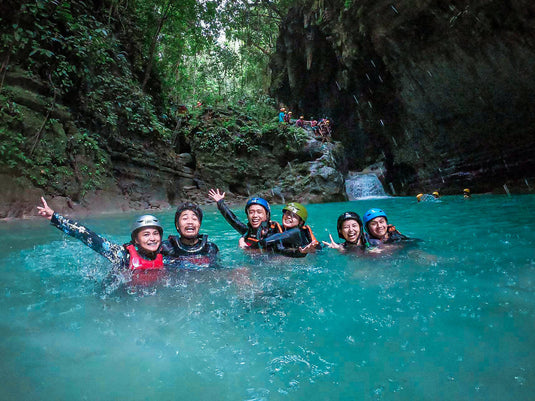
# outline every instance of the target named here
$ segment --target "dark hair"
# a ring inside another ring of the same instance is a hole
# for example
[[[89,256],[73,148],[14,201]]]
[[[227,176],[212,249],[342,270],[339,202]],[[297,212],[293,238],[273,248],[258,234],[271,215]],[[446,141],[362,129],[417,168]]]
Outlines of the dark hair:
[[[343,223],[347,220],[355,220],[359,224],[360,230],[359,236],[358,239],[362,239],[362,243],[363,242],[365,241],[363,237],[363,225],[362,221],[360,217],[357,213],[349,211],[344,213],[338,217],[337,224],[337,229],[339,237],[343,239],[344,238],[342,234],[342,227]]]
[[[178,222],[181,215],[184,211],[189,210],[193,212],[198,218],[200,223],[202,223],[203,215],[202,209],[196,204],[189,202],[184,202],[178,206],[175,215],[175,226],[177,230],[178,231],[179,231],[179,227]]]

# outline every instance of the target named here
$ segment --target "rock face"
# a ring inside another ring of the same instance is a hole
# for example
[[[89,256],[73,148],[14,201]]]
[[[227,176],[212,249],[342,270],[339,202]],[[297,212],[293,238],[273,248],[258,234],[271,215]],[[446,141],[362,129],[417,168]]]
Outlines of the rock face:
[[[340,143],[322,142],[316,139],[309,131],[284,124],[274,123],[264,125],[238,113],[218,110],[206,110],[200,118],[202,125],[186,127],[190,132],[187,136],[188,142],[196,161],[195,168],[198,186],[206,192],[211,187],[218,187],[241,197],[258,195],[275,202],[298,201],[308,203],[318,202],[339,201],[346,199],[343,177],[339,170],[342,147]]]
[[[309,1],[290,10],[279,36],[276,55],[271,59],[274,76],[272,91],[275,96],[290,106],[314,115],[321,113],[334,119],[336,138],[342,140],[346,148],[346,168],[356,170],[382,160],[387,170],[385,183],[391,183],[398,194],[412,194],[416,191],[440,189],[443,193],[458,193],[467,185],[474,191],[503,191],[503,184],[516,191],[532,191],[535,174],[535,114],[532,110],[535,99],[535,5],[529,1],[494,1],[448,2],[415,0],[396,3],[379,0],[359,1]]]
[[[1,23],[0,32],[4,39],[0,61],[0,182],[7,191],[0,201],[0,218],[20,217],[33,214],[40,195],[45,195],[55,209],[62,212],[81,212],[89,210],[108,211],[161,208],[189,197],[194,184],[193,163],[191,155],[180,153],[180,145],[176,138],[176,121],[166,115],[160,97],[160,81],[152,75],[142,90],[145,65],[141,49],[142,35],[131,15],[111,13],[113,8],[99,1],[57,3],[7,0],[0,4]]]

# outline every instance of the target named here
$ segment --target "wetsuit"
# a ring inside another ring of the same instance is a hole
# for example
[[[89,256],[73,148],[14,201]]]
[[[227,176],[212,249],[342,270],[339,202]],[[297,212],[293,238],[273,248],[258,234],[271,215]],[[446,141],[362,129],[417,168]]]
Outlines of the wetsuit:
[[[252,249],[260,249],[260,240],[268,237],[274,234],[283,232],[281,226],[276,222],[271,221],[265,222],[257,229],[252,228],[249,224],[243,224],[225,203],[223,199],[222,199],[217,202],[217,206],[220,212],[226,220],[234,229],[240,233],[245,240],[248,246]]]
[[[345,251],[353,253],[364,254],[367,247],[368,247],[367,244],[362,245],[358,245],[354,243],[351,243],[346,241],[342,244],[341,244]]]
[[[70,236],[75,238],[81,241],[89,247],[110,261],[115,267],[126,270],[131,270],[133,274],[132,280],[136,283],[146,283],[154,281],[157,277],[158,273],[154,270],[163,270],[164,261],[161,254],[148,255],[132,244],[120,245],[111,242],[82,225],[77,222],[62,216],[55,212],[51,219],[51,224]],[[147,277],[141,277],[146,275],[147,273]]]
[[[297,227],[286,230],[282,233],[272,235],[260,241],[262,246],[272,246],[274,251],[285,256],[294,257],[304,257],[308,254],[300,252],[299,248],[307,246],[311,243],[315,244],[316,249],[322,249],[309,226],[305,225],[301,227]]]
[[[383,244],[391,244],[396,243],[402,241],[412,240],[412,239],[399,232],[393,225],[388,225],[387,230],[387,234],[386,238],[380,239],[372,237],[369,234],[367,237],[369,244],[373,246],[379,246]]]
[[[182,268],[197,269],[208,267],[219,267],[218,262],[218,256],[219,250],[216,244],[208,241],[208,235],[199,235],[197,244],[192,245],[188,245],[182,242],[181,238],[178,236],[169,236],[167,240],[162,242],[161,252],[165,255],[169,265],[173,267],[177,266]]]

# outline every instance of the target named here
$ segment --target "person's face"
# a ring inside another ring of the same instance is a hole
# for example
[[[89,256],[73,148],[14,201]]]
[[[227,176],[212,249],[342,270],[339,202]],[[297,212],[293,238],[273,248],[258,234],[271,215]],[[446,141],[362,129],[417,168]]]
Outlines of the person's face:
[[[347,242],[353,243],[357,243],[360,233],[360,227],[357,221],[355,220],[350,219],[345,221],[344,221],[342,225],[342,234],[344,238]]]
[[[248,219],[251,226],[252,227],[256,229],[256,228],[260,227],[261,223],[267,220],[267,212],[262,206],[253,204],[248,209]]]
[[[287,229],[293,228],[298,226],[300,223],[300,217],[295,214],[288,210],[284,212],[282,220],[283,224],[283,226]]]
[[[135,243],[142,249],[148,252],[156,252],[159,248],[161,244],[161,236],[159,231],[155,228],[150,227],[139,230],[137,234],[135,239]]]
[[[387,231],[387,221],[384,217],[380,216],[373,219],[369,222],[368,223],[368,228],[370,233],[373,237],[381,239],[386,235]]]
[[[189,210],[184,210],[180,215],[178,220],[179,232],[181,236],[190,239],[197,237],[200,229],[201,224],[197,215],[193,211]]]

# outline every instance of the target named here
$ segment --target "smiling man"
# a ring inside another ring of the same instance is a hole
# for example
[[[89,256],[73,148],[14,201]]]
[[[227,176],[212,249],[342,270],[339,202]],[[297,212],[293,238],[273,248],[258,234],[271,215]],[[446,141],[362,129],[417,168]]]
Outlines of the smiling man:
[[[175,226],[180,236],[169,236],[168,240],[162,242],[162,254],[171,258],[171,265],[178,264],[182,267],[191,268],[216,267],[217,263],[218,249],[217,245],[208,241],[208,236],[199,234],[200,229],[203,217],[203,213],[200,207],[194,203],[186,202],[178,206],[175,216]]]
[[[388,218],[385,212],[381,209],[369,209],[363,216],[363,223],[368,235],[369,244],[376,246],[387,243],[393,243],[401,241],[408,240],[409,238],[402,234],[392,225],[388,224]]]
[[[225,192],[222,192],[218,189],[210,189],[209,194],[210,198],[217,202],[217,206],[220,212],[231,226],[242,235],[239,241],[239,246],[243,249],[260,249],[260,241],[265,238],[274,234],[282,232],[281,226],[276,222],[270,221],[270,208],[269,204],[265,199],[258,197],[251,198],[246,202],[245,211],[248,221],[247,225],[240,221],[237,217],[228,207],[224,202]]]

